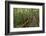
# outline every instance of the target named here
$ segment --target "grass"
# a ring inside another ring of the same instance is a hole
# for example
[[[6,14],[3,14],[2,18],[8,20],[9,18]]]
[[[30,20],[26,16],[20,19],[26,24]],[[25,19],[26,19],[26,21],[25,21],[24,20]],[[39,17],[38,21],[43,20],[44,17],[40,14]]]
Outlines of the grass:
[[[14,9],[13,13],[14,11],[13,17],[14,15],[14,28],[19,27],[17,28],[22,27],[39,27],[39,9],[33,8],[14,8],[13,11]]]

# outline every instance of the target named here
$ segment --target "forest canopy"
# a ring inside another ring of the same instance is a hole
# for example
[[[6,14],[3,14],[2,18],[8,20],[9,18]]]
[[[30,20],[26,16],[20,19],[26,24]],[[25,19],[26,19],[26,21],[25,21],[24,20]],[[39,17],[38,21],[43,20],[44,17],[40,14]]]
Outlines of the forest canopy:
[[[21,27],[39,27],[39,9],[35,8],[14,8],[13,10],[13,14],[14,18],[13,16],[14,20],[13,19],[14,23],[14,27],[16,28],[17,26],[18,28]]]

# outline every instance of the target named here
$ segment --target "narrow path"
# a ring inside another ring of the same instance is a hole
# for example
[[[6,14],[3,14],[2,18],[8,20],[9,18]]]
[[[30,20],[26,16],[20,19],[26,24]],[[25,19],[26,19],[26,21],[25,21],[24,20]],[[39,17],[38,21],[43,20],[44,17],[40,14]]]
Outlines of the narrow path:
[[[30,21],[26,20],[28,21],[24,21],[26,22],[22,25],[20,26],[22,27],[28,23]]]

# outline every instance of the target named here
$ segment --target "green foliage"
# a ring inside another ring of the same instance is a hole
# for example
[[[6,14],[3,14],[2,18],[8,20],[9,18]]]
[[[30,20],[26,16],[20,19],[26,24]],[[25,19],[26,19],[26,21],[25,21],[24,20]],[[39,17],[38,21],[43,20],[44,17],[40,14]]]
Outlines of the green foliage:
[[[30,27],[34,27],[39,26],[39,9],[31,8],[14,8],[13,11],[14,9],[13,13],[14,11],[13,17],[14,15],[14,27],[23,27],[22,25],[27,21],[25,20],[28,20],[28,24],[24,25],[24,27]],[[35,19],[35,20],[34,21],[34,19]]]

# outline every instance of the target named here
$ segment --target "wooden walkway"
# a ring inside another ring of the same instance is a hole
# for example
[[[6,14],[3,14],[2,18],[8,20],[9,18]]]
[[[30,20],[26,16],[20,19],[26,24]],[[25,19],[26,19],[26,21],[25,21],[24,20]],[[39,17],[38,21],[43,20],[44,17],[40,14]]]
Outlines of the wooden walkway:
[[[29,22],[28,18],[21,26],[22,27],[26,25],[27,25],[28,21]]]

